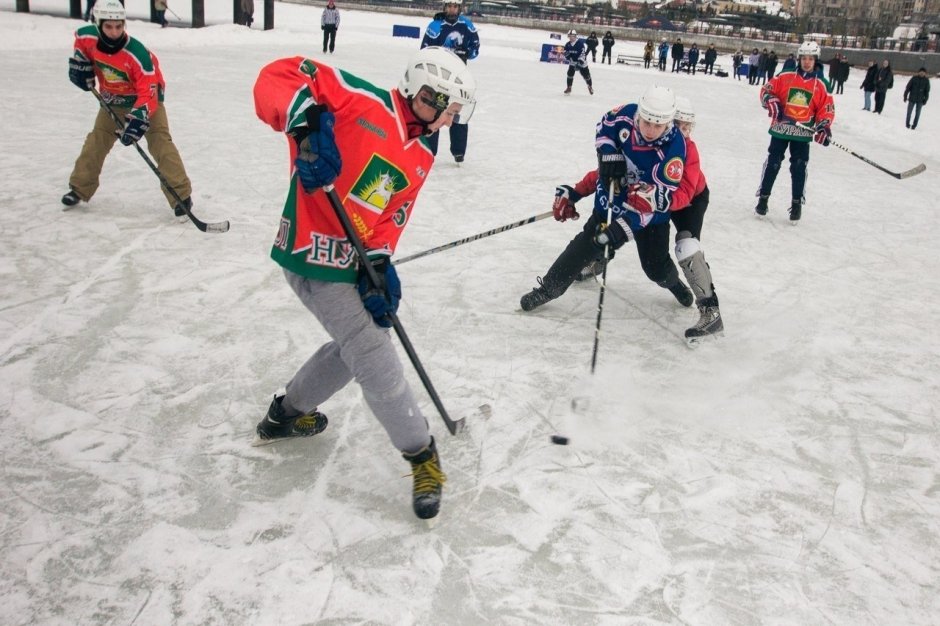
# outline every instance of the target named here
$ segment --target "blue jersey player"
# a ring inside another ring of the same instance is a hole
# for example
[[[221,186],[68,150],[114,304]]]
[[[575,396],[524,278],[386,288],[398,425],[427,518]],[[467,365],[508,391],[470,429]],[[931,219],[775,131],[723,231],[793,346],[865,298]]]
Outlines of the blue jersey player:
[[[568,64],[567,77],[567,86],[564,92],[566,95],[571,93],[575,71],[579,72],[586,82],[589,92],[593,95],[592,79],[588,65],[587,56],[588,50],[584,40],[579,39],[577,32],[571,29],[568,33],[569,42],[565,44],[564,49],[565,59]]]
[[[420,47],[438,46],[450,49],[465,62],[478,57],[480,42],[476,28],[470,19],[460,13],[462,0],[445,0],[442,12],[438,13],[427,27]],[[461,122],[458,115],[450,127],[450,151],[457,163],[463,162],[466,154],[468,133],[468,124]],[[436,156],[438,147],[439,133],[435,133],[429,138],[432,151]]]

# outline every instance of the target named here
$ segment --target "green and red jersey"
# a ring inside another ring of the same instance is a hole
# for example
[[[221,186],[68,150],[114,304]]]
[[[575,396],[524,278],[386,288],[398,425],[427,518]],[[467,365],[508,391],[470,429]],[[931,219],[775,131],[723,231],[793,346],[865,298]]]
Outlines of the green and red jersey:
[[[151,118],[163,100],[165,85],[157,58],[142,43],[125,33],[126,43],[114,53],[103,52],[98,46],[100,35],[97,25],[86,25],[76,30],[74,48],[76,56],[91,61],[98,81],[99,90],[106,102],[113,106],[132,109],[135,114],[140,115],[146,112],[147,119]]]
[[[353,75],[303,57],[294,57],[274,61],[261,70],[254,87],[255,106],[258,117],[277,131],[286,133],[306,123],[305,112],[310,106],[323,105],[335,115],[334,132],[343,168],[333,185],[369,254],[391,255],[410,217],[414,203],[434,161],[434,157],[408,102],[397,90],[385,91]],[[293,164],[297,155],[296,141],[289,139],[291,171],[290,187],[271,257],[284,268],[305,277],[334,282],[356,282],[355,254],[324,191],[305,193]]]
[[[766,106],[767,99],[775,97],[781,101],[783,108],[781,119],[770,126],[769,133],[777,138],[806,142],[812,141],[816,126],[821,122],[827,122],[831,124],[834,119],[834,108],[830,84],[815,71],[807,72],[797,69],[783,71],[764,85],[760,92],[761,103]]]

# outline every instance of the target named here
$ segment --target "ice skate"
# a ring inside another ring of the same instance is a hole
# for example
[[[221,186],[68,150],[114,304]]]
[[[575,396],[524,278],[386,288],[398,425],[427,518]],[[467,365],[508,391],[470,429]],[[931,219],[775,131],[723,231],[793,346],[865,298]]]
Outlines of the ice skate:
[[[760,195],[757,206],[755,208],[755,212],[757,216],[761,217],[767,215],[768,209],[768,202],[769,196]]]
[[[539,286],[521,297],[520,306],[525,311],[532,311],[555,298],[545,289],[541,278],[538,278]]]
[[[796,225],[799,221],[801,217],[802,201],[798,199],[794,199],[789,210],[789,218],[792,225]]]
[[[181,218],[180,220],[181,222],[186,221],[187,217],[187,211],[191,211],[192,207],[192,202],[191,197],[187,197],[187,198],[183,200],[181,204],[179,202],[174,208],[174,214],[177,218]]]
[[[566,88],[563,93],[568,96],[571,92],[572,88],[570,86]]]
[[[276,395],[272,401],[266,416],[256,427],[257,439],[253,442],[254,446],[266,445],[282,439],[313,436],[323,431],[328,426],[328,420],[326,416],[315,409],[307,414],[288,416],[282,405],[285,395]]]
[[[76,205],[81,201],[81,199],[74,190],[71,190],[62,196],[61,201],[63,205],[68,208],[74,207]]]
[[[439,457],[437,453],[435,441],[432,436],[431,442],[427,447],[415,454],[402,454],[403,458],[412,465],[413,489],[412,499],[414,513],[419,519],[427,520],[437,516],[440,508],[443,485],[446,481],[446,477],[441,468]]]
[[[723,324],[717,302],[717,300],[711,298],[700,303],[698,308],[700,315],[698,322],[693,326],[685,331],[685,337],[688,344],[693,347],[701,342],[723,336]]]

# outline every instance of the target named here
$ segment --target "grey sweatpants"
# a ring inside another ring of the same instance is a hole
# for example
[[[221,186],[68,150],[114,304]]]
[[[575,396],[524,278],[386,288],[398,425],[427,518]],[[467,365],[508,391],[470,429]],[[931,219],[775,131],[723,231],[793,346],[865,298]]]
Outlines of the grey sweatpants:
[[[403,375],[403,369],[387,329],[379,327],[364,308],[355,286],[347,283],[333,283],[306,278],[284,269],[286,280],[302,302],[314,315],[333,340],[320,347],[301,367],[287,385],[286,405],[305,413],[319,406],[355,378],[362,388],[367,404],[387,432],[394,446],[401,452],[415,453],[430,444],[429,428]]]

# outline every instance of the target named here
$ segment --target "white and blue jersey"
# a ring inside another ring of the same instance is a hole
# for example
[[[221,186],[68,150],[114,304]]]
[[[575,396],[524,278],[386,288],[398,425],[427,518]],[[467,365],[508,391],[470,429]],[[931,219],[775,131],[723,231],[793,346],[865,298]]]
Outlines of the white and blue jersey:
[[[574,42],[567,42],[564,47],[564,56],[569,65],[579,68],[587,67],[587,48],[584,40],[578,39]]]
[[[438,46],[451,49],[465,61],[476,58],[479,52],[480,40],[475,26],[472,21],[463,15],[459,15],[453,23],[447,21],[442,17],[436,18],[427,26],[420,48],[431,46]]]
[[[632,230],[636,232],[650,225],[668,221],[672,198],[682,178],[686,156],[685,140],[675,126],[671,126],[662,137],[652,142],[647,142],[640,133],[636,123],[637,104],[627,104],[608,112],[597,125],[595,146],[598,152],[610,154],[620,152],[626,156],[628,185],[639,184],[652,185],[655,189],[656,205],[653,212],[642,213],[627,204],[626,186],[614,197],[613,217],[622,217],[629,223]],[[604,182],[599,179],[597,184],[594,209],[605,222],[607,215],[608,189],[604,188]]]

